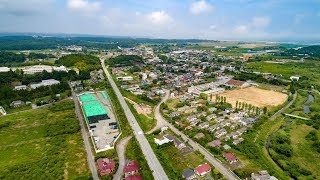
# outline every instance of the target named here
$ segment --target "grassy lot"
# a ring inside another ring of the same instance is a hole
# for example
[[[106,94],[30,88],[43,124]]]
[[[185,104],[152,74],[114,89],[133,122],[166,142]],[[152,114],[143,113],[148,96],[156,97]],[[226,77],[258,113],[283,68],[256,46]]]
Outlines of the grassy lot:
[[[314,148],[312,148],[312,143],[309,141],[305,140],[306,135],[314,129],[310,126],[303,124],[298,125],[297,123],[293,123],[290,132],[291,145],[293,149],[293,152],[292,161],[300,165],[301,167],[306,169],[312,172],[313,178],[310,179],[319,179],[320,177],[320,170],[318,165],[320,158],[320,153],[316,152]],[[318,135],[319,137],[320,133],[318,130]],[[307,178],[302,176],[301,179],[305,178]]]
[[[107,90],[107,92],[113,105],[114,110],[117,117],[118,122],[119,122],[122,134],[121,136],[124,137],[126,137],[132,133],[132,130],[125,115],[124,111],[118,100],[118,99],[115,93],[111,87],[108,87]]]
[[[16,179],[20,178],[27,179],[75,179],[79,178],[88,179],[90,174],[86,159],[86,153],[84,149],[78,121],[75,115],[73,101],[63,101],[48,107],[3,117],[0,118],[0,147],[0,179]]]
[[[189,168],[193,169],[199,165],[205,163],[207,163],[206,162],[203,157],[196,152],[193,152],[189,154],[182,156],[181,151],[176,148],[173,143],[169,143],[161,146],[156,145],[154,141],[154,135],[148,135],[147,138],[149,142],[157,157],[169,178],[170,179],[180,179],[181,176],[183,171]]]
[[[144,132],[147,132],[151,130],[156,124],[156,119],[152,117],[153,118],[146,117],[145,115],[139,114],[138,114],[136,110],[131,103],[127,101],[127,103],[132,113],[133,113],[139,124],[139,125]]]
[[[31,105],[26,105],[24,106],[13,108],[6,109],[6,110],[8,114],[18,112],[32,109]]]
[[[139,174],[140,173],[143,179],[151,180],[154,179],[151,171],[143,154],[139,145],[139,144],[135,138],[132,138],[129,142],[127,146],[125,155],[127,159],[136,160],[140,168]]]
[[[247,68],[252,70],[255,71],[266,72],[274,74],[282,74],[284,79],[289,79],[289,77],[295,75],[304,76],[308,77],[311,84],[320,85],[320,80],[319,82],[320,74],[320,62],[318,61],[307,61],[303,63],[290,63],[280,64],[261,62],[255,62],[249,63],[247,64]]]

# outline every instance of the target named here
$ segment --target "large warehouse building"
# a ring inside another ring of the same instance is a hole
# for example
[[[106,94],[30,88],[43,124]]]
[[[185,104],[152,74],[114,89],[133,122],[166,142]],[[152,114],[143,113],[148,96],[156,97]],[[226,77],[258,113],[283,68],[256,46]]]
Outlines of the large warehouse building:
[[[84,113],[89,124],[96,123],[101,120],[103,120],[110,119],[107,111],[101,103],[97,101],[96,97],[92,94],[84,94],[80,96],[80,100],[81,102],[83,107]]]

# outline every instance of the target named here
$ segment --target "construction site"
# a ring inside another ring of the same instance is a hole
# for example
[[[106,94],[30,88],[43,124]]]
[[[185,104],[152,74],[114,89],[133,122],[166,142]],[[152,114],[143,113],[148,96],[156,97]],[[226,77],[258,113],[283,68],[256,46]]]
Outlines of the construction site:
[[[117,121],[116,117],[114,113],[112,104],[106,92],[101,91],[99,92],[86,92],[78,95],[78,99],[80,104],[82,108],[83,115],[85,118],[88,129],[96,152],[101,152],[109,149],[113,149],[116,141],[121,134],[119,125]]]

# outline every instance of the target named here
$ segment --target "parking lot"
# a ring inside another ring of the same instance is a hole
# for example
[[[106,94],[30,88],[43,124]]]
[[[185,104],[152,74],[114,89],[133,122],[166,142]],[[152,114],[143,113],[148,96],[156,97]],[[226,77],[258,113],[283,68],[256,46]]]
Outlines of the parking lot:
[[[116,117],[113,111],[111,102],[108,96],[105,92],[93,92],[95,93],[89,92],[91,93],[85,93],[81,95],[80,96],[79,100],[81,105],[82,105],[83,110],[91,137],[95,147],[96,152],[100,152],[105,150],[112,149],[116,140],[120,133],[118,124],[116,118]],[[99,104],[100,108],[104,108],[102,110],[108,114],[104,115],[100,115],[88,117],[85,116],[89,114],[85,109],[84,111],[83,104],[87,103],[91,103],[93,102]],[[96,120],[90,122],[89,118],[94,119]]]

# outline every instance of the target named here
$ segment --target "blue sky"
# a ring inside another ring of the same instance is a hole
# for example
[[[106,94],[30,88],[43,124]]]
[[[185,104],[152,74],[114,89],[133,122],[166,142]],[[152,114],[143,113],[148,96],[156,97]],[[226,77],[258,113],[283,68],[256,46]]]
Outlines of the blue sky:
[[[166,38],[194,38],[226,40],[320,40],[320,0],[112,0],[4,0],[0,0],[0,32],[25,32],[58,33],[87,34]]]

